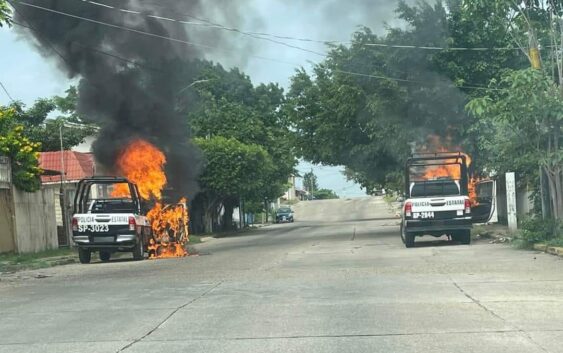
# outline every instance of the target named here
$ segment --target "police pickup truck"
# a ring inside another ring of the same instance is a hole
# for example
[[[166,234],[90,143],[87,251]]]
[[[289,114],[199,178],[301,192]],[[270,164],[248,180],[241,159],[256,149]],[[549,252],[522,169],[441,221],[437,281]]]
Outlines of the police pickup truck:
[[[407,161],[406,170],[406,199],[403,205],[401,225],[401,238],[407,248],[413,247],[417,236],[429,235],[439,237],[446,235],[453,240],[465,244],[470,244],[472,223],[488,221],[491,208],[491,202],[483,201],[478,208],[478,212],[474,212],[469,196],[468,187],[469,178],[467,169],[467,156],[462,153],[438,153],[436,154],[423,154],[412,157]],[[429,180],[428,175],[435,174],[442,175]],[[437,173],[428,173],[433,170],[440,171]]]
[[[94,177],[81,180],[78,184],[74,200],[74,208],[72,222],[72,238],[78,249],[80,263],[90,263],[92,252],[99,252],[100,260],[108,262],[113,252],[131,252],[134,259],[143,260],[152,233],[150,225],[147,220],[137,186],[133,183],[124,178],[110,177]]]

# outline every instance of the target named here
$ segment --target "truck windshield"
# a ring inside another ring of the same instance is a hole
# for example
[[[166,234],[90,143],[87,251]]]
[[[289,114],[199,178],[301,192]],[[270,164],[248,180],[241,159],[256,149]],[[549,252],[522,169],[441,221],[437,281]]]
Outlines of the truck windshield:
[[[453,180],[436,180],[434,181],[421,181],[413,183],[411,187],[411,197],[424,197],[447,196],[460,195],[460,190],[458,184]]]

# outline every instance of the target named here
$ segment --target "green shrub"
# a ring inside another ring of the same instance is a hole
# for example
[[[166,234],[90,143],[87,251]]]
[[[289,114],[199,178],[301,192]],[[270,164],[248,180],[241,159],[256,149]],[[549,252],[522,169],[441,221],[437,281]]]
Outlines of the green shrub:
[[[562,225],[561,222],[553,219],[543,219],[539,217],[531,217],[521,221],[520,228],[521,229],[517,237],[517,239],[526,244],[531,245],[537,243],[542,243],[563,242],[563,234],[561,234]]]

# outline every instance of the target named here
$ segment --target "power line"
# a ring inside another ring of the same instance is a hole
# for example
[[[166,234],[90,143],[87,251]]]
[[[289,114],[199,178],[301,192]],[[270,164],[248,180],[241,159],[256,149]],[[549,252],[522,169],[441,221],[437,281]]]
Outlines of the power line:
[[[10,94],[2,82],[0,80],[0,86],[3,90],[7,96],[10,100],[11,101],[15,103],[15,101]]]
[[[143,35],[180,43],[192,46],[199,46],[212,49],[218,49],[218,48],[203,44],[195,43],[175,38],[157,34],[123,26],[113,24],[80,16],[44,7],[23,2],[19,2],[20,5],[29,6],[41,10],[97,24],[127,31],[142,35]],[[432,84],[427,82],[386,76],[373,75],[342,70],[335,70],[335,72],[369,78],[383,79],[400,82],[416,83],[418,84],[427,86]],[[491,90],[502,90],[484,86],[470,85],[463,85],[457,86],[453,85],[457,88]],[[259,59],[282,63],[294,66],[300,66],[299,64],[287,62],[271,58],[253,55],[249,55],[249,57],[259,58]],[[119,57],[103,52],[104,54],[116,57],[122,60],[128,61],[129,59]],[[68,64],[68,61],[57,51],[57,52]],[[98,49],[95,50],[102,52]]]
[[[206,23],[185,21],[174,18],[145,14],[139,11],[113,6],[89,0],[80,0],[80,1],[93,5],[102,7],[108,9],[120,11],[125,13],[138,15],[153,19],[170,22],[175,22],[181,24],[202,26],[210,28],[215,28],[237,33],[257,39],[267,41],[287,47],[299,50],[320,56],[326,57],[326,54],[309,49],[290,44],[274,39],[265,37],[261,35],[241,30],[233,27],[229,27],[213,22],[209,20],[197,19],[199,21],[205,21]],[[190,18],[194,18],[193,16],[189,16]]]
[[[31,7],[56,14],[73,18],[100,25],[123,30],[142,35],[166,40],[191,46],[207,48],[208,49],[222,49],[219,48],[200,43],[196,43],[176,38],[161,35],[132,28],[105,22],[84,17],[60,11],[24,2],[19,2],[17,4]],[[272,61],[286,64],[294,66],[298,64],[291,63],[276,59],[254,55],[247,55],[250,57],[268,61]]]
[[[427,86],[432,85],[428,82],[406,79],[396,78],[392,77],[367,74],[360,73],[336,69],[335,72],[357,76],[369,78],[383,79],[400,82],[411,83],[416,83]],[[485,86],[471,85],[453,85],[454,87],[459,88],[467,89],[484,90],[488,90],[501,91],[506,90],[501,88],[493,88]]]
[[[182,14],[182,16],[194,19],[201,22],[191,22],[179,20],[174,18],[151,15],[144,15],[144,16],[160,20],[175,22],[191,25],[202,26],[234,32],[244,35],[263,40],[269,40],[277,44],[323,56],[327,56],[325,54],[279,41],[267,39],[267,37],[279,39],[322,44],[354,44],[350,41],[330,40],[320,40],[307,38],[273,34],[271,33],[246,31],[233,27],[226,26],[212,21],[208,19],[204,19],[188,14]],[[518,51],[522,49],[516,47],[451,47],[429,46],[407,45],[383,43],[363,43],[362,46],[402,49],[414,49],[436,51],[508,51]],[[125,8],[113,6],[89,0],[79,0],[93,5],[115,10],[139,15],[143,15],[142,12]],[[161,8],[171,10],[160,4],[152,2],[147,2]]]

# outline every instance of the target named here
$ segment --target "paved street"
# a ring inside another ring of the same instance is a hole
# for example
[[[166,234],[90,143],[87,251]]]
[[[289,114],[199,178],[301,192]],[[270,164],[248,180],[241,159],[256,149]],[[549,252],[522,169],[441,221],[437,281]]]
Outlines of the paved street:
[[[380,197],[348,200],[307,202],[296,205],[296,223],[271,226],[240,236],[212,240],[196,247],[201,255],[182,259],[137,262],[127,261],[66,266],[21,274],[29,279],[0,281],[0,352],[230,352],[563,352],[563,264],[559,258],[481,241],[470,246],[454,245],[430,238],[418,240],[416,249],[405,249],[399,238],[397,221]],[[36,279],[38,273],[49,277]]]

